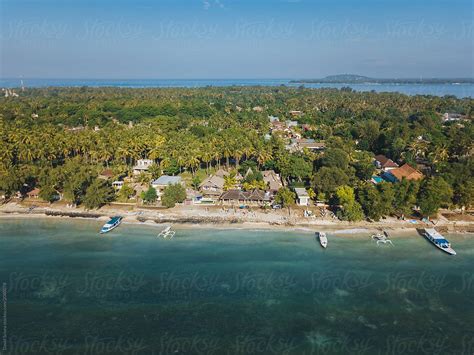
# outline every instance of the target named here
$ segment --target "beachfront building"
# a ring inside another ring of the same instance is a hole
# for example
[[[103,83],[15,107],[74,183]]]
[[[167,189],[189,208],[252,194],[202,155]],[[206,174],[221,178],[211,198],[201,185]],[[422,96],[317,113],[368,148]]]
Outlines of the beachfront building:
[[[34,188],[34,189],[30,191],[26,194],[28,198],[37,199],[39,197],[40,189],[38,188]]]
[[[387,171],[398,168],[400,166],[399,165],[384,155],[376,155],[374,158],[374,163],[377,168],[383,170],[383,171]]]
[[[267,192],[270,192],[270,195],[273,196],[277,193],[279,189],[283,187],[282,181],[279,174],[275,173],[275,171],[273,170],[266,170],[261,172],[263,176],[263,181],[267,184],[268,188]]]
[[[137,163],[133,168],[133,173],[134,175],[138,175],[143,172],[147,172],[149,168],[153,163],[153,160],[149,159],[139,159],[138,161],[137,159]]]
[[[310,197],[308,193],[305,188],[295,188],[295,192],[297,196],[297,204],[300,206],[308,206],[310,202]]]
[[[224,190],[224,178],[220,176],[214,175],[209,176],[200,184],[199,189],[202,195],[202,199],[206,201],[213,202],[218,201]]]
[[[270,193],[260,190],[244,191],[236,189],[232,189],[227,191],[226,191],[220,196],[219,200],[221,204],[228,205],[241,205],[245,206],[249,205],[254,206],[260,206],[267,205],[271,202]]]
[[[165,188],[170,185],[179,184],[183,185],[184,187],[184,182],[180,176],[174,176],[162,175],[157,179],[151,182],[151,186],[156,189],[157,195],[158,197],[158,201],[161,201],[161,197]]]
[[[385,172],[382,176],[385,180],[392,182],[399,182],[403,179],[412,180],[420,180],[423,178],[423,174],[419,171],[408,164],[405,164],[400,167]]]

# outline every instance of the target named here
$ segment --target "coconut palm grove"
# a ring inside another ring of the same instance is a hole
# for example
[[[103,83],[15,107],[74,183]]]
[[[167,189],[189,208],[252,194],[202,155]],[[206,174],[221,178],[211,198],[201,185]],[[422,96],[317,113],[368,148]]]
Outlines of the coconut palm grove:
[[[293,205],[299,197],[297,191],[306,191],[311,203],[322,203],[331,207],[340,219],[354,221],[365,219],[376,220],[390,215],[399,216],[416,213],[424,217],[434,216],[439,208],[466,209],[474,204],[474,133],[472,121],[474,102],[471,98],[407,95],[396,93],[355,92],[351,88],[334,89],[313,89],[281,86],[277,87],[173,88],[28,88],[0,98],[0,190],[4,199],[23,198],[36,191],[39,199],[53,203],[60,200],[69,204],[94,209],[114,201],[172,207],[188,198],[190,190],[199,193],[203,181],[220,171],[225,171],[223,193],[230,190],[269,192],[261,172],[272,170],[281,180],[281,185],[261,207],[271,204]],[[167,185],[160,200],[151,183],[162,176],[181,177],[183,183]],[[151,163],[142,171],[134,171],[134,167],[143,159]]]

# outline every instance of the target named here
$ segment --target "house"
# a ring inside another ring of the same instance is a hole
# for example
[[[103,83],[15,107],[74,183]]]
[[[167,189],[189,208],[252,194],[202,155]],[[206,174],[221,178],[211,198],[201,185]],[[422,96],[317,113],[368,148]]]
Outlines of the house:
[[[111,179],[114,175],[113,171],[110,169],[106,169],[101,172],[100,172],[98,177],[101,179],[106,180],[107,180]]]
[[[123,181],[115,181],[113,182],[112,183],[112,187],[116,189],[116,190],[120,190],[123,187],[124,183]]]
[[[230,175],[230,172],[227,171],[221,168],[213,175],[218,176],[224,178],[226,176]],[[243,179],[242,175],[238,172],[236,172],[235,179],[238,181],[244,180]]]
[[[245,203],[246,199],[246,195],[244,191],[237,189],[230,189],[226,191],[219,197],[220,202],[223,203],[241,203]]]
[[[270,203],[270,194],[260,190],[256,190],[244,192],[244,191],[236,189],[232,189],[227,191],[226,191],[220,196],[219,201],[224,204],[230,204],[232,205],[236,204],[245,205],[262,205]]]
[[[374,163],[375,165],[378,169],[382,169],[384,171],[388,171],[399,167],[399,165],[390,159],[383,155],[377,155],[373,158],[375,159]]]
[[[277,116],[269,115],[268,118],[271,123],[276,122],[280,121],[279,120],[279,118]]]
[[[272,131],[284,131],[288,129],[287,125],[283,122],[278,121],[274,121],[272,122],[271,123],[271,127]]]
[[[151,182],[151,186],[156,189],[163,189],[169,185],[176,184],[183,184],[182,178],[179,176],[174,176],[162,175],[157,179]]]
[[[449,113],[447,112],[443,114],[443,121],[446,122],[460,121],[465,119],[463,115],[458,113]]]
[[[37,199],[39,197],[40,189],[38,188],[36,188],[32,190],[28,192],[27,191],[27,196],[28,198],[32,198]]]
[[[251,109],[255,112],[263,112],[264,108],[263,110],[263,107],[260,106],[256,106]]]
[[[260,190],[255,190],[245,192],[244,194],[246,195],[248,204],[260,205],[269,204],[271,200],[269,192],[267,192]]]
[[[156,189],[158,198],[158,201],[160,201],[164,190],[167,186],[176,184],[180,184],[184,186],[184,182],[180,176],[174,176],[162,175],[157,179],[151,182],[151,186]]]
[[[310,197],[308,193],[305,188],[295,188],[295,190],[297,197],[297,204],[301,206],[307,206],[309,205]]]
[[[214,175],[219,177],[223,178],[228,175],[229,175],[229,172],[221,168],[217,170]]]
[[[133,173],[134,175],[138,175],[143,172],[147,172],[149,168],[153,163],[153,160],[149,159],[140,159],[136,162],[138,163],[133,167]]]
[[[268,188],[268,190],[273,196],[283,185],[280,176],[273,170],[264,170],[266,171],[262,171],[263,179],[263,181],[267,184]]]
[[[204,180],[200,185],[199,188],[202,194],[202,198],[205,199],[215,201],[219,199],[222,194],[224,190],[224,178],[220,176],[215,175],[211,175]]]
[[[419,171],[408,164],[405,164],[400,167],[387,171],[383,174],[383,178],[391,182],[400,182],[404,178],[408,180],[419,180],[423,178],[423,174]]]

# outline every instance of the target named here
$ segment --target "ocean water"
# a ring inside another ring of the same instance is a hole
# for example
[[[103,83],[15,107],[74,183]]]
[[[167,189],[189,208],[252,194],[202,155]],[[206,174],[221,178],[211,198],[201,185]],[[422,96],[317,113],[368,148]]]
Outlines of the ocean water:
[[[23,82],[26,87],[47,87],[51,86],[60,87],[79,87],[83,86],[96,87],[119,87],[136,88],[159,87],[163,88],[176,87],[199,87],[214,86],[218,87],[229,86],[278,86],[283,85],[297,87],[303,84],[295,83],[291,83],[289,79],[183,79],[179,80],[175,79],[112,79],[108,80],[86,79],[23,79]],[[357,91],[398,92],[409,95],[431,95],[438,96],[453,95],[459,98],[470,97],[474,96],[474,84],[358,84],[317,84],[305,83],[304,86],[310,88],[340,88],[346,86],[350,87]],[[21,79],[0,79],[0,87],[17,88],[21,86]]]
[[[2,219],[0,223],[0,280],[3,284],[7,323],[4,343],[8,354],[271,354],[474,354],[474,244],[472,235],[447,235],[459,254],[455,258],[443,253],[416,234],[412,238],[392,237],[394,246],[376,246],[367,235],[329,235],[329,247],[324,251],[308,232],[179,229],[173,240],[156,239],[160,226],[123,225],[103,237],[98,237],[101,221],[36,219],[32,220]]]

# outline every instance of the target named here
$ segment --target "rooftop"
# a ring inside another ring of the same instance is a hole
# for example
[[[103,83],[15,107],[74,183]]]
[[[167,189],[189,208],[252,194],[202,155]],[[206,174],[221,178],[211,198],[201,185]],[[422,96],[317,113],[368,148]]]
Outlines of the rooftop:
[[[182,180],[180,176],[174,176],[162,175],[157,179],[152,182],[152,185],[169,185],[174,184],[181,183],[181,179]]]
[[[299,198],[300,197],[309,197],[309,195],[305,188],[295,188],[295,191]]]
[[[408,164],[405,164],[399,168],[394,169],[390,171],[390,175],[391,173],[396,179],[400,181],[404,178],[408,180],[419,180],[423,178],[423,174],[419,171]]]
[[[377,155],[374,157],[376,161],[380,163],[383,168],[395,167],[393,168],[395,168],[399,166],[399,165],[388,158],[384,155]]]

